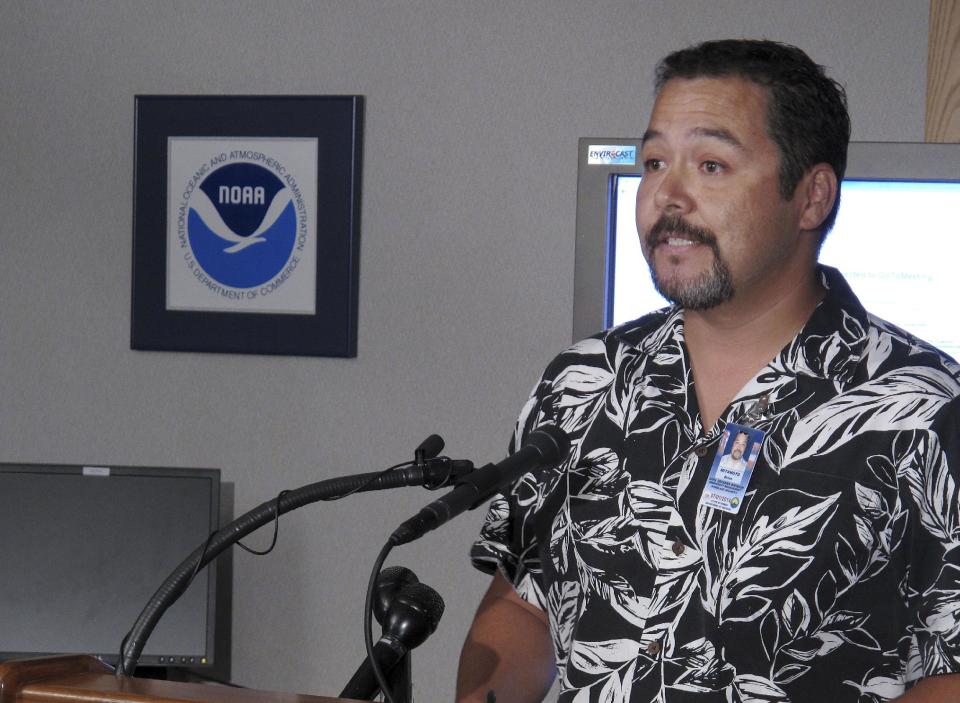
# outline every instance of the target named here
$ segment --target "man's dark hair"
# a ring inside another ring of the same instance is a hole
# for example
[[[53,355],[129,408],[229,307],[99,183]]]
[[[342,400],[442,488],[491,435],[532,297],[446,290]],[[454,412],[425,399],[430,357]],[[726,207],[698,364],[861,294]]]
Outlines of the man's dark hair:
[[[769,102],[767,119],[770,136],[780,151],[779,189],[783,199],[791,199],[803,175],[816,163],[827,163],[834,169],[838,182],[838,192],[833,208],[820,227],[821,242],[834,224],[840,200],[839,185],[845,171],[850,130],[845,90],[803,51],[793,46],[768,40],[719,40],[706,42],[670,54],[659,63],[656,72],[656,89],[658,93],[668,80],[738,76],[768,89]]]

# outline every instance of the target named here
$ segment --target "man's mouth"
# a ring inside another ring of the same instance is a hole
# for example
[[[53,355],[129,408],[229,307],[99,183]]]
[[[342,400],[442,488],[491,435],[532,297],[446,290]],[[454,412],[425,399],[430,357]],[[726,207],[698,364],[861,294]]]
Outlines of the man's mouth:
[[[681,218],[664,216],[659,219],[651,229],[647,236],[650,251],[663,244],[676,248],[690,247],[700,244],[715,247],[715,236],[708,230],[690,225]]]
[[[690,239],[682,237],[672,236],[667,236],[665,237],[658,238],[658,244],[664,243],[673,247],[681,247],[692,246],[698,243]]]

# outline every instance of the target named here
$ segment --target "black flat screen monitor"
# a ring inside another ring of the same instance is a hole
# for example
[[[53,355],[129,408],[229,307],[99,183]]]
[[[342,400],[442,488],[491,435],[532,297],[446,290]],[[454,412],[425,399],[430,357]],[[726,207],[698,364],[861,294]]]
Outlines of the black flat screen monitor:
[[[123,638],[157,588],[182,560],[204,541],[219,522],[220,470],[12,464],[0,464],[0,533],[3,537],[0,603],[0,659],[56,654],[92,654],[115,664]],[[165,613],[147,643],[139,664],[149,666],[202,668],[213,666],[217,579],[215,568],[202,569],[184,595]]]
[[[955,358],[960,357],[960,329],[955,322],[955,306],[960,297],[960,279],[954,265],[960,253],[960,144],[853,142],[850,146],[837,223],[821,249],[820,261],[840,269],[867,310],[940,348]],[[668,304],[654,289],[640,249],[635,220],[635,200],[642,168],[639,139],[586,138],[580,139],[574,316],[574,339],[579,339]]]

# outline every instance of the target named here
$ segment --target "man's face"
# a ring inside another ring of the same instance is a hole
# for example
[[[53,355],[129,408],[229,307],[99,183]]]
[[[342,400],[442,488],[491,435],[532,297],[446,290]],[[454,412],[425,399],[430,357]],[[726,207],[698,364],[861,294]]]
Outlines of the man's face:
[[[657,288],[664,296],[689,309],[705,310],[735,298],[740,302],[763,301],[793,289],[815,261],[815,234],[800,235],[800,198],[784,201],[779,192],[779,150],[767,132],[767,89],[738,77],[669,80],[662,88],[656,100],[642,149],[644,175],[637,195],[637,222],[642,249]]]
[[[747,442],[747,436],[743,434],[738,434],[731,448],[730,454],[733,459],[739,461],[746,450]]]

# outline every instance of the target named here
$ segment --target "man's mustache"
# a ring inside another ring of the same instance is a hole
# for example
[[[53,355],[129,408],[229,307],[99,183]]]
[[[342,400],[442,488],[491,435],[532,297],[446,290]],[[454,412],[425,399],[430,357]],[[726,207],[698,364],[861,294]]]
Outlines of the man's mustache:
[[[708,245],[716,251],[716,238],[712,232],[704,228],[694,226],[685,221],[682,217],[663,215],[657,221],[649,230],[646,237],[647,248],[651,251],[666,240],[666,235],[682,235],[694,242]]]

